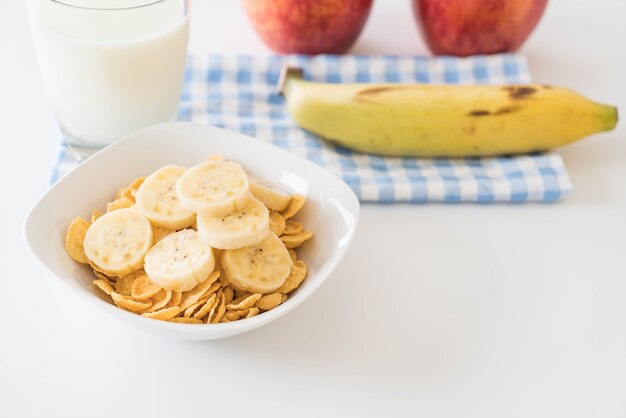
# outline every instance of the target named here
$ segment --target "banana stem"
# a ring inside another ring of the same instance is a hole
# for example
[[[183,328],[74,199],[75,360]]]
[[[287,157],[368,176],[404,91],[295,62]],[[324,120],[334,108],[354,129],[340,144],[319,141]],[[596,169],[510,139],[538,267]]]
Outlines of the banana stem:
[[[303,79],[303,70],[300,68],[287,65],[283,65],[280,75],[278,83],[278,91],[281,96],[285,97],[286,89],[289,80],[296,79]]]

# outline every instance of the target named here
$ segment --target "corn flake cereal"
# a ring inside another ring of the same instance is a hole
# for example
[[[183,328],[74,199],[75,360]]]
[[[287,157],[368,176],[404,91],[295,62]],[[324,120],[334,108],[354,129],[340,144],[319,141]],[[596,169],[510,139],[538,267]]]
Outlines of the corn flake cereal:
[[[144,313],[143,312],[142,316],[155,319],[167,321],[177,316],[180,312],[180,308],[175,306],[175,307],[166,308],[152,312]]]
[[[302,260],[298,260],[294,262],[291,268],[290,274],[284,283],[277,291],[284,294],[287,294],[293,291],[299,287],[306,277],[307,273],[307,266]]]
[[[102,217],[102,213],[100,210],[96,209],[92,212],[91,219],[91,223],[94,223],[101,215]]]
[[[132,207],[134,203],[129,199],[125,197],[121,197],[121,198],[107,204],[107,212],[110,212],[119,209]]]
[[[313,232],[304,230],[299,233],[295,235],[282,235],[280,238],[288,249],[296,248],[303,244],[307,240],[313,236]]]
[[[114,292],[110,295],[112,298],[116,305],[126,310],[133,312],[139,313],[151,307],[152,303],[150,300],[146,301],[139,301],[132,299],[132,297]]]
[[[270,230],[279,236],[284,233],[286,225],[286,221],[281,214],[277,212],[271,211],[270,213],[270,217],[269,221],[270,225]]]
[[[204,304],[193,316],[194,318],[201,319],[208,315],[211,310],[216,303],[218,298],[217,297],[216,293],[213,293],[207,300]]]
[[[235,310],[230,310],[226,312],[225,313],[221,319],[221,322],[229,322],[237,320],[247,316],[249,309],[248,307],[247,309]]]
[[[284,295],[278,291],[274,293],[262,296],[256,303],[256,307],[266,311],[273,309],[283,303],[286,298],[282,298],[287,295]]]
[[[221,293],[219,301],[214,308],[211,309],[209,316],[206,323],[219,323],[221,319],[226,311],[224,295]]]
[[[142,268],[123,276],[103,270],[86,257],[83,244],[87,231],[104,213],[96,208],[91,214],[90,221],[77,217],[70,223],[66,236],[66,252],[71,258],[80,263],[90,265],[95,275],[92,291],[109,295],[106,300],[122,309],[141,315],[146,318],[188,324],[211,324],[231,322],[253,317],[261,313],[275,308],[287,300],[287,295],[297,289],[305,279],[307,274],[307,266],[303,261],[298,259],[295,249],[313,236],[312,231],[307,231],[302,223],[293,219],[306,203],[306,197],[299,195],[293,195],[283,211],[278,212],[268,208],[270,228],[281,240],[288,251],[293,264],[289,275],[281,287],[272,294],[251,293],[233,286],[222,272],[221,257],[225,250],[213,249],[215,264],[214,270],[205,281],[185,292],[164,289],[152,282]],[[137,192],[146,178],[140,177],[131,182],[128,186],[118,189],[113,200],[106,205],[106,212],[127,208],[134,207]],[[152,225],[153,245],[177,231]],[[212,161],[223,161],[223,157],[215,155],[208,158]],[[188,228],[197,230],[197,223]]]
[[[173,230],[156,226],[152,225],[153,235],[153,245],[159,242],[160,240],[173,233],[177,231]]]
[[[232,301],[232,303],[228,304],[226,307],[227,310],[242,310],[247,309],[255,305],[255,304],[263,295],[259,293],[251,294],[242,296]]]
[[[112,278],[98,271],[94,270],[94,276],[98,279],[103,280],[109,283],[109,284],[114,285],[115,281],[115,278]]]
[[[291,198],[286,208],[283,210],[282,215],[285,219],[291,218],[297,214],[301,209],[304,205],[306,198],[301,195],[295,195],[291,197]]]
[[[195,318],[175,317],[168,320],[170,322],[180,323],[195,324],[200,324],[204,323],[202,321]]]
[[[131,295],[133,299],[140,300],[146,300],[159,293],[162,289],[151,281],[146,274],[142,274],[137,277],[133,282],[131,288]]]
[[[225,302],[227,305],[231,303],[233,301],[234,297],[234,292],[233,288],[229,285],[228,286],[224,288],[223,292],[225,296]]]
[[[152,305],[149,311],[156,311],[167,307],[172,297],[173,291],[167,291],[162,288],[159,292],[154,295],[151,299]],[[175,306],[178,307],[177,303]]]
[[[92,269],[93,269],[94,273],[99,273],[112,279],[113,279],[117,280],[117,276],[114,275],[110,273],[106,272],[99,268],[99,267],[89,260],[88,264],[89,264]]]
[[[92,281],[92,283],[105,293],[110,296],[114,291],[114,289],[109,282],[101,279],[97,279]]]
[[[144,176],[136,179],[126,188],[121,190],[116,198],[117,199],[124,197],[130,200],[134,203],[135,201],[136,192],[143,183],[145,179]]]
[[[257,307],[252,307],[248,309],[248,312],[245,318],[250,318],[256,316],[260,311],[261,310]]]
[[[122,295],[132,295],[132,290],[133,284],[137,277],[144,274],[143,269],[138,271],[134,272],[122,277],[118,278],[115,284],[115,291]]]
[[[87,221],[80,217],[76,217],[71,223],[67,231],[66,238],[66,251],[69,256],[76,261],[83,264],[88,264],[89,260],[85,254],[83,243],[85,236],[90,225]]]
[[[182,298],[182,292],[174,291],[172,291],[172,296],[168,306],[179,306],[181,302]]]
[[[208,291],[211,286],[220,277],[220,273],[214,271],[206,280],[187,292],[183,292],[182,297],[180,304],[181,310],[185,310],[190,306],[198,302],[203,295]]]
[[[292,219],[287,219],[286,221],[285,228],[283,232],[283,234],[288,235],[294,235],[298,234],[303,231],[304,227],[301,223]]]
[[[192,316],[196,310],[197,309],[204,304],[204,301],[199,301],[190,306],[185,309],[183,316],[188,318]]]

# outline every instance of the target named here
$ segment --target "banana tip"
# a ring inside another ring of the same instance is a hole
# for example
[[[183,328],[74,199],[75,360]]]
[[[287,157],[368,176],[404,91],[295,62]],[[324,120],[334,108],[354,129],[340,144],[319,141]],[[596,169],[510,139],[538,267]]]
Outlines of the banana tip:
[[[278,91],[281,96],[285,96],[285,91],[286,85],[288,80],[293,78],[297,79],[301,79],[303,76],[303,71],[301,68],[295,67],[286,64],[282,66],[278,82]]]
[[[619,120],[618,109],[616,106],[607,106],[607,116],[605,120],[606,122],[605,128],[604,130],[608,131],[613,130],[616,126]]]

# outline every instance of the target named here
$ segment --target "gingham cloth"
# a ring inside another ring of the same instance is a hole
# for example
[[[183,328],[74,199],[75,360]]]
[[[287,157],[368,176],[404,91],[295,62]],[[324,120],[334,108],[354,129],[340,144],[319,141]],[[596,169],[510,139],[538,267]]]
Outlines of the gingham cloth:
[[[276,145],[319,164],[345,181],[363,202],[500,202],[555,201],[570,193],[571,184],[561,157],[554,152],[511,157],[464,159],[434,159],[392,158],[360,154],[329,144],[298,128],[288,115],[283,98],[277,94],[276,86],[282,64],[286,63],[303,68],[307,79],[329,82],[407,82],[460,84],[529,82],[530,78],[524,57],[512,54],[463,58],[441,57],[353,56],[231,56],[217,55],[189,57],[178,119],[213,125],[236,131]],[[53,182],[76,164],[63,145],[52,176]]]

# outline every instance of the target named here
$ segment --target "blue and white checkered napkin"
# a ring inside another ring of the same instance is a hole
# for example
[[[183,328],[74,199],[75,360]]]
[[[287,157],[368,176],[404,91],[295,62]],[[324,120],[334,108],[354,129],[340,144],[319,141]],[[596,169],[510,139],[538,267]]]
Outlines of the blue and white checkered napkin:
[[[322,166],[344,180],[355,192],[361,201],[390,203],[397,202],[517,202],[558,200],[571,191],[571,184],[561,157],[553,152],[524,156],[470,159],[434,159],[392,158],[360,154],[326,143],[297,127],[287,113],[283,98],[278,95],[276,86],[282,64],[287,63],[303,68],[307,79],[329,82],[408,82],[459,84],[529,82],[530,78],[525,59],[515,53],[465,58],[439,57],[353,56],[228,56],[218,55],[190,57],[180,108],[179,119],[209,124],[240,132],[289,150]],[[53,181],[74,164],[63,150],[53,176]]]

